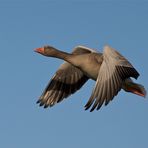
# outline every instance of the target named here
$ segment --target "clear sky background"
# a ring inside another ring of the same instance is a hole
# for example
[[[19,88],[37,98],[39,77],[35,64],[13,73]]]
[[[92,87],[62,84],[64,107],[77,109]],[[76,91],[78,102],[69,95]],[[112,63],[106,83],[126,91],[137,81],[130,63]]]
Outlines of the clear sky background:
[[[126,0],[124,1],[102,0],[98,1],[88,0],[63,1],[37,0],[0,0],[0,90],[0,148],[39,148],[43,147],[54,148],[92,148],[96,147],[103,148],[148,148],[148,100],[132,94],[121,91],[107,107],[103,107],[98,111],[90,112],[84,110],[84,106],[91,94],[92,89],[95,83],[91,80],[78,92],[52,108],[44,109],[38,106],[36,102],[49,80],[63,61],[56,59],[44,57],[34,52],[33,49],[49,44],[67,52],[71,52],[72,48],[78,45],[83,45],[97,49],[102,52],[104,44],[109,44],[123,54],[135,67],[141,75],[137,81],[145,86],[146,90],[148,86],[148,1],[136,0],[130,1]]]

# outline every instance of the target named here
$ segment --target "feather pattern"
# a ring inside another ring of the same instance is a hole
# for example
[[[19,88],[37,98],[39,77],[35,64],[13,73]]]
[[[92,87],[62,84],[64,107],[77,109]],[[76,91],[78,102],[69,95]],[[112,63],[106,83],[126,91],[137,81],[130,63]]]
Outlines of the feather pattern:
[[[114,96],[116,96],[119,91],[121,90],[122,86],[123,83],[126,78],[131,77],[137,78],[139,75],[139,74],[129,62],[120,54],[112,48],[111,48],[108,46],[107,45],[104,49],[103,56],[103,62],[101,66],[99,71],[97,80],[91,96],[85,107],[86,110],[90,108],[91,105],[93,105],[90,111],[93,111],[95,108],[100,109],[100,108],[105,101],[105,105],[106,105],[112,100]]]

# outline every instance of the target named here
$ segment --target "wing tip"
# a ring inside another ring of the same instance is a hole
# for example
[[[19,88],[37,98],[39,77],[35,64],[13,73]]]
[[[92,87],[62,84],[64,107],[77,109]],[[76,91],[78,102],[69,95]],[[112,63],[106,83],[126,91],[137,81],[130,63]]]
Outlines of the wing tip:
[[[36,104],[39,104],[41,100],[39,98],[36,102]]]

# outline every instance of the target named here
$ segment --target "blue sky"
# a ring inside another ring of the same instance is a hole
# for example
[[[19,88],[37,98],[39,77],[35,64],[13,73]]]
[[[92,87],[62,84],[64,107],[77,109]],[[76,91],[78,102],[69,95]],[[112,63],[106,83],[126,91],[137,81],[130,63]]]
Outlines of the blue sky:
[[[117,49],[134,65],[141,75],[137,81],[145,86],[146,90],[148,87],[148,78],[147,80],[148,70],[147,65],[148,45],[147,41],[148,37],[148,1],[118,1],[108,0],[94,1],[88,0],[64,1],[32,0],[28,1],[10,0],[0,0],[0,65],[1,69],[0,78],[0,86],[1,90],[0,97],[1,101],[0,106],[0,147],[7,148],[42,148],[40,147],[64,148],[68,147],[73,148],[91,147],[110,148],[120,147],[121,148],[131,148],[148,147],[148,100],[132,94],[121,91],[115,99],[106,107],[102,107],[101,110],[92,112],[84,111],[84,106],[91,94],[92,89],[95,83],[91,80],[78,92],[52,108],[44,109],[37,106],[36,102],[51,77],[63,61],[56,59],[44,57],[34,52],[33,49],[39,47],[49,44],[67,52],[71,52],[72,48],[78,45],[83,45],[97,49],[102,52],[104,44],[108,44]]]

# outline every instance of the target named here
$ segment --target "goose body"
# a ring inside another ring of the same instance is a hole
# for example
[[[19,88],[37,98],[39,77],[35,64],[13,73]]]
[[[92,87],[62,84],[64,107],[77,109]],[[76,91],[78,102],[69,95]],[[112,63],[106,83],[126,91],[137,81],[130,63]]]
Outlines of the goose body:
[[[107,105],[118,93],[121,89],[123,89],[128,92],[131,92],[138,95],[142,96],[146,96],[146,91],[142,85],[133,82],[130,77],[137,79],[139,74],[129,61],[125,58],[118,52],[114,49],[108,46],[104,47],[103,53],[100,53],[93,49],[87,47],[81,46],[77,46],[71,53],[67,53],[59,50],[51,46],[46,46],[41,48],[36,49],[35,51],[45,56],[59,58],[65,61],[59,68],[55,74],[52,78],[37,102],[40,106],[44,105],[44,107],[52,106],[66,98],[70,95],[74,93],[82,87],[88,79],[92,79],[92,80],[96,81],[92,94],[89,99],[85,107],[86,110],[92,106],[91,111],[95,109],[99,110],[103,103]]]
[[[86,54],[78,55],[74,56],[74,61],[76,58],[76,63],[72,61],[70,62],[73,63],[74,63],[76,67],[82,71],[83,71],[83,73],[91,79],[96,80],[98,76],[99,71],[102,61],[102,54],[94,53],[88,53],[90,54]],[[82,60],[83,59],[85,60]]]

